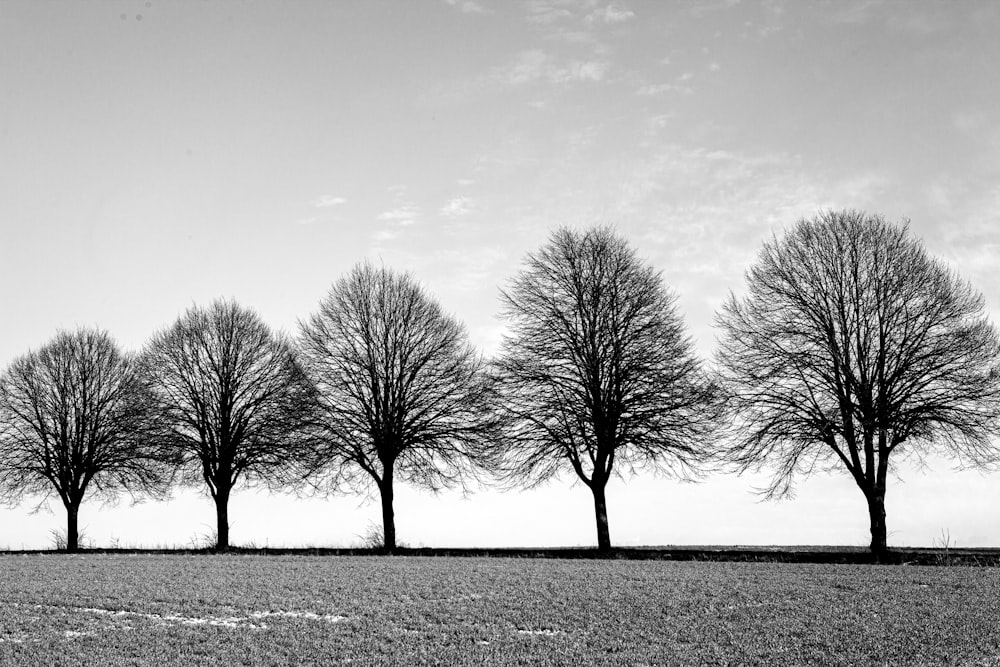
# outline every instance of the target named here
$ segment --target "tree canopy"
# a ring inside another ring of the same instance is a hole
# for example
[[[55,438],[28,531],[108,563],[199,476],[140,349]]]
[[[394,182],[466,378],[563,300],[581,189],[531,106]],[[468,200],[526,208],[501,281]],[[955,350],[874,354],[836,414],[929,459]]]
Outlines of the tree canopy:
[[[609,227],[595,227],[582,232],[569,228],[558,228],[540,250],[527,256],[522,269],[501,293],[503,318],[510,328],[496,366],[509,429],[503,441],[503,478],[512,485],[533,486],[563,471],[571,471],[594,493],[599,547],[611,546],[603,491],[612,474],[648,469],[683,476],[691,475],[708,450],[704,439],[713,426],[714,396],[692,348],[676,305],[676,297],[663,283],[661,274],[643,262],[632,247]]]
[[[82,329],[60,332],[43,347],[16,358],[0,377],[0,496],[10,503],[17,503],[26,495],[57,496],[67,510],[66,548],[71,551],[78,549],[78,509],[87,494],[114,500],[121,491],[141,495],[162,493],[171,471],[163,462],[163,453],[150,437],[150,395],[133,357],[122,352],[107,331]]]
[[[383,507],[384,547],[390,550],[395,547],[393,481],[397,479],[434,490],[459,484],[475,476],[477,467],[489,459],[489,446],[497,424],[493,396],[483,357],[472,346],[462,323],[444,312],[412,276],[362,263],[336,282],[320,304],[318,311],[300,325],[299,345],[307,372],[317,388],[325,415],[325,446],[320,450],[318,470],[331,490],[363,489],[373,482],[379,490]]]
[[[731,295],[717,319],[722,333],[718,358],[729,406],[736,421],[735,436],[723,456],[742,470],[765,467],[774,471],[768,496],[789,494],[795,475],[819,468],[843,469],[851,475],[869,502],[873,552],[886,550],[885,499],[887,476],[898,449],[919,457],[931,451],[957,455],[977,465],[997,458],[991,438],[996,434],[1000,412],[1000,336],[986,317],[983,297],[941,261],[930,257],[905,224],[888,223],[880,216],[857,211],[831,211],[803,221],[765,244],[747,275],[747,293],[741,298]]]
[[[154,335],[143,353],[143,368],[158,402],[159,439],[178,455],[181,482],[206,487],[217,506],[217,548],[226,550],[229,541],[228,502],[232,490],[239,483],[263,483],[272,488],[284,488],[300,478],[302,471],[313,452],[308,434],[316,415],[315,394],[300,365],[290,340],[271,331],[257,313],[232,301],[217,300],[207,308],[191,307],[171,326]]]

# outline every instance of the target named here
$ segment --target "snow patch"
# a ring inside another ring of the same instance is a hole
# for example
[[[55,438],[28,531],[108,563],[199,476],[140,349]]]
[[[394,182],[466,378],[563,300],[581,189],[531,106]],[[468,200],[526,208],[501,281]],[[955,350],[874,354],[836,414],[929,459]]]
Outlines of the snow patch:
[[[257,619],[271,617],[302,618],[312,620],[318,620],[333,623],[341,622],[349,618],[345,616],[332,614],[319,614],[307,611],[296,611],[276,610],[274,611],[260,611],[251,613],[249,617]]]
[[[349,617],[333,614],[323,614],[307,611],[275,610],[250,612],[247,616],[212,616],[200,617],[177,614],[164,614],[117,609],[63,605],[8,603],[12,606],[53,611],[61,613],[75,613],[95,615],[119,619],[134,618],[158,621],[161,626],[177,625],[222,627],[231,629],[246,628],[254,630],[266,630],[268,626],[264,623],[258,622],[262,619],[277,617],[300,619],[330,623],[345,621]],[[93,632],[75,631],[70,630],[63,633],[64,638],[76,638],[81,636],[94,634]],[[0,637],[0,642],[23,643],[23,639],[10,637],[6,638]],[[118,629],[132,630],[135,628],[123,622]]]

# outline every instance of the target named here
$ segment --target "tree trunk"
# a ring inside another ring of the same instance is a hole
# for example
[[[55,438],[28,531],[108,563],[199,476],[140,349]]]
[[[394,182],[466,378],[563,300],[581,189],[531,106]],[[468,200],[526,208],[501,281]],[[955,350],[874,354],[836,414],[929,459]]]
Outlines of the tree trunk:
[[[79,547],[78,516],[78,505],[72,505],[67,508],[67,522],[66,545],[66,551],[70,553],[77,552]]]
[[[881,561],[887,553],[887,537],[886,516],[884,498],[884,492],[876,492],[868,496],[868,501],[870,521],[871,543],[870,548],[872,553],[876,560]]]
[[[216,504],[217,524],[217,541],[215,550],[219,552],[224,552],[228,550],[229,546],[228,502],[230,493],[228,489],[224,491],[220,489],[218,489],[214,498]]]
[[[605,494],[605,486],[595,483],[591,486],[594,498],[598,543],[598,547],[599,551],[606,552],[610,550],[611,546],[607,513]]]
[[[396,548],[396,533],[394,520],[393,499],[392,472],[390,468],[384,471],[382,480],[380,484],[382,514],[383,536],[383,548],[386,553],[390,554],[394,552]]]

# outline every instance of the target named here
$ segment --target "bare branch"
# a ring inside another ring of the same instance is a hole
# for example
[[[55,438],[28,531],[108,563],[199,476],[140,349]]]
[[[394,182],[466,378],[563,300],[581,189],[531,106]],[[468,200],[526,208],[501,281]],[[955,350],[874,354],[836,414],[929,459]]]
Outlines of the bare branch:
[[[219,510],[219,548],[228,547],[227,505],[231,491],[237,483],[263,483],[272,488],[286,488],[300,478],[302,469],[312,450],[308,435],[316,415],[315,393],[299,364],[289,340],[272,332],[256,313],[231,301],[217,301],[205,309],[193,306],[171,326],[153,336],[142,357],[145,374],[158,403],[161,443],[175,453],[183,483],[207,487]]]
[[[0,498],[14,505],[26,495],[57,496],[68,511],[67,547],[72,550],[77,547],[76,515],[85,495],[97,495],[112,502],[122,490],[132,495],[163,495],[171,470],[162,463],[162,454],[149,437],[150,395],[133,358],[121,352],[108,333],[97,330],[80,329],[73,332],[60,332],[46,346],[15,359],[0,378]]]
[[[504,442],[502,477],[509,485],[534,486],[565,470],[573,473],[603,499],[603,488],[611,475],[646,468],[683,477],[693,475],[706,450],[703,443],[713,425],[713,398],[676,308],[676,297],[664,287],[660,274],[642,263],[628,243],[604,226],[580,233],[568,228],[557,229],[539,252],[527,255],[523,269],[502,293],[503,317],[511,326],[496,367],[509,426]]]
[[[434,490],[466,483],[489,458],[490,444],[498,423],[492,386],[481,355],[472,347],[462,324],[442,311],[410,274],[400,274],[364,263],[336,282],[314,315],[300,324],[299,344],[307,371],[318,390],[325,413],[325,444],[316,461],[316,474],[325,475],[330,490],[358,489],[375,483],[382,497],[387,549],[395,546],[391,504],[393,479],[397,478]]]
[[[868,499],[873,521],[873,549],[885,549],[884,498],[891,454],[899,448],[919,457],[932,450],[956,455],[980,466],[996,459],[997,452],[991,441],[1000,420],[1000,337],[985,317],[983,297],[941,262],[928,256],[920,242],[910,235],[906,224],[887,224],[882,217],[854,211],[826,212],[811,220],[800,221],[782,237],[764,244],[756,264],[747,272],[748,294],[740,300],[731,294],[717,320],[723,334],[717,358],[737,436],[721,455],[742,470],[772,467],[774,474],[767,495],[780,496],[790,492],[794,475],[820,467],[847,470]]]

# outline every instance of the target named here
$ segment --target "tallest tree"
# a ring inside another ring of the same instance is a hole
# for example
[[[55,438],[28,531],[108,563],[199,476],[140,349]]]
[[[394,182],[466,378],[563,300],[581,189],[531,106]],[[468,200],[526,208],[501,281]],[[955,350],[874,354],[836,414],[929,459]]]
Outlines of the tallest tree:
[[[1000,336],[986,316],[983,297],[943,263],[929,256],[905,224],[889,224],[880,216],[843,210],[802,221],[764,246],[747,276],[747,293],[743,298],[730,297],[718,318],[722,333],[719,361],[738,433],[725,455],[742,469],[768,467],[775,472],[768,493],[773,497],[788,494],[795,473],[828,467],[849,473],[865,497],[869,512],[872,552],[877,558],[886,554],[886,506],[887,478],[894,462],[906,452],[920,457],[932,451],[960,456],[975,464],[992,460],[997,453],[991,441],[1000,420]]]

